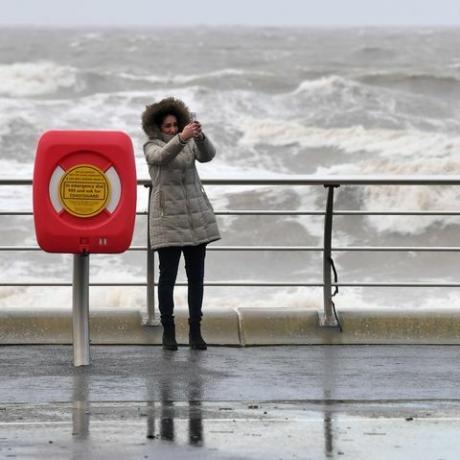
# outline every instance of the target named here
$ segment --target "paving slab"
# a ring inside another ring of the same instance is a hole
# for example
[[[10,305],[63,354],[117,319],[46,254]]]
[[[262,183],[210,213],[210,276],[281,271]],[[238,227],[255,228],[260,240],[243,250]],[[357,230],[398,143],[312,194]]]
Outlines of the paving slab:
[[[156,346],[92,346],[92,366],[73,368],[71,346],[2,346],[0,365],[0,458],[97,459],[209,458],[222,459],[328,459],[332,458],[375,459],[457,459],[460,454],[460,389],[459,346],[329,346],[211,347],[205,352],[193,351],[181,346],[177,352],[167,352]]]

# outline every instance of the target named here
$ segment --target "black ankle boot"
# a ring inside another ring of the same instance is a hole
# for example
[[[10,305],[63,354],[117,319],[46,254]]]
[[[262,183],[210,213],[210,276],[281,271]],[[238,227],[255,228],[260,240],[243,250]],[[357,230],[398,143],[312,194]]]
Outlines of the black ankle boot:
[[[200,350],[207,350],[207,345],[201,335],[201,328],[200,321],[193,320],[189,320],[189,327],[190,325],[189,334],[189,344],[191,349]]]
[[[164,322],[166,323],[162,323],[163,327],[162,345],[164,350],[172,350],[174,351],[178,349],[178,347],[175,336],[175,326],[174,322]]]

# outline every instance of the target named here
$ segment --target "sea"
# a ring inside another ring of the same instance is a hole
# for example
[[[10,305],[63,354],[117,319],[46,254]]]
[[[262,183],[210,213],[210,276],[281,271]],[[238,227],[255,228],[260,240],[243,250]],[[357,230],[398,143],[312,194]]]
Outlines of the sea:
[[[31,178],[38,138],[49,129],[83,129],[122,130],[131,136],[135,152],[138,178],[149,178],[141,146],[146,140],[139,121],[145,106],[170,95],[181,99],[194,111],[217,150],[215,161],[197,165],[202,178],[269,178],[303,175],[460,175],[460,28],[349,28],[201,27],[179,28],[66,28],[2,27],[0,31],[0,178]],[[460,246],[460,218],[456,216],[354,216],[334,216],[333,246]],[[333,253],[340,283],[397,282],[458,283],[459,252],[341,252]],[[322,252],[207,251],[206,281],[282,283],[322,283]],[[324,216],[221,216],[217,217],[223,238],[211,246],[322,246]],[[452,186],[341,186],[335,193],[335,210],[388,211],[460,211],[460,188]],[[146,255],[134,250],[125,254],[91,255],[91,282],[119,282],[119,286],[90,288],[90,308],[146,308],[146,287],[125,286],[121,283],[146,282]],[[325,210],[326,190],[321,186],[206,186],[214,210]],[[350,308],[427,308],[460,307],[460,288],[354,287],[342,287],[334,300],[338,311]],[[223,287],[206,287],[204,308],[281,308],[322,309],[322,290],[318,287]],[[66,282],[72,281],[72,255],[40,252],[0,251],[1,283]],[[71,287],[4,286],[0,288],[0,308],[71,308]],[[0,216],[1,246],[36,245],[32,216]],[[31,211],[31,187],[0,186],[0,211]],[[146,245],[146,216],[137,216],[133,246]],[[176,308],[187,308],[186,288],[175,288]],[[147,188],[138,187],[138,212],[147,210]],[[177,280],[186,280],[182,266]]]

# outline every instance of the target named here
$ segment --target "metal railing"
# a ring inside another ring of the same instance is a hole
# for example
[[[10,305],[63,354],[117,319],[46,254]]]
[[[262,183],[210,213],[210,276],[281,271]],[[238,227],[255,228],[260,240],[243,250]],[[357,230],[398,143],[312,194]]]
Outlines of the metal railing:
[[[460,211],[420,211],[416,210],[400,211],[377,211],[343,210],[334,211],[334,189],[343,186],[460,186],[460,176],[331,176],[327,177],[307,176],[294,176],[273,179],[248,178],[203,179],[204,185],[235,186],[323,186],[326,190],[326,205],[324,211],[312,210],[301,211],[295,210],[219,210],[214,213],[221,216],[240,215],[257,215],[324,216],[324,237],[322,246],[235,246],[213,245],[208,248],[209,251],[266,251],[323,252],[323,282],[232,282],[226,281],[206,282],[205,286],[266,287],[323,287],[323,311],[320,320],[321,325],[335,327],[339,325],[332,298],[339,287],[460,287],[460,283],[379,282],[364,282],[356,283],[331,281],[334,270],[332,252],[372,251],[385,252],[460,252],[460,246],[368,246],[332,247],[333,216],[345,215],[350,216],[387,216],[391,215],[420,216],[460,216]],[[108,282],[90,283],[90,286],[147,286],[147,325],[155,325],[155,310],[154,251],[150,250],[148,238],[146,246],[132,246],[128,251],[147,251],[147,282],[134,282],[118,283]],[[11,283],[0,282],[0,286],[72,286],[72,282],[33,282]],[[0,179],[0,186],[31,186],[33,182],[29,179]],[[0,251],[40,251],[39,246],[0,246]],[[1,211],[0,215],[22,216],[32,215],[32,211]],[[150,180],[138,180],[138,186],[150,187]],[[140,211],[138,215],[148,215],[148,211]],[[186,282],[180,282],[176,285],[185,286]]]

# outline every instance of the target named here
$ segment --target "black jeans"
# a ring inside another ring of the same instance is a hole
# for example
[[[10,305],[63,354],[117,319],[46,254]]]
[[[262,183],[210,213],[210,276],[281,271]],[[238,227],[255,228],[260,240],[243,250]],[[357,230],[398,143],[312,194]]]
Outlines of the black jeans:
[[[159,278],[158,291],[159,306],[162,322],[167,322],[173,319],[174,304],[173,293],[176,280],[181,253],[184,253],[185,263],[185,267],[188,283],[188,298],[189,316],[191,321],[200,321],[202,314],[204,266],[206,251],[206,244],[202,244],[197,246],[167,247],[158,249],[160,274]]]

